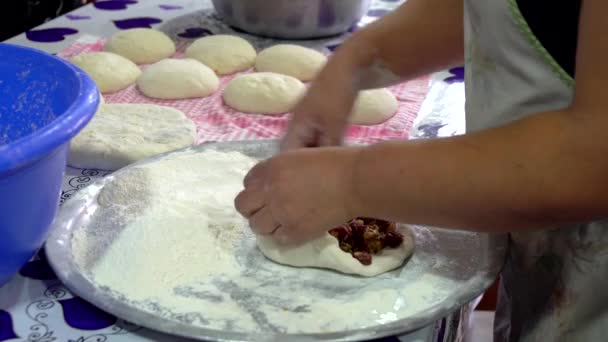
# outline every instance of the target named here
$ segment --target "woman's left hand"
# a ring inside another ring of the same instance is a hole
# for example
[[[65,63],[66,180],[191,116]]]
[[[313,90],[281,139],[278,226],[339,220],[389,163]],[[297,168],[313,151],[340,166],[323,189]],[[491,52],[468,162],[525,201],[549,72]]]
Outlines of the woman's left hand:
[[[353,212],[354,202],[352,176],[359,149],[351,147],[301,149],[283,153],[260,163],[251,170],[244,180],[244,189],[235,200],[236,209],[248,219],[252,230],[258,235],[272,235],[278,242],[291,244],[304,242],[320,235],[324,232],[347,221],[355,216]]]

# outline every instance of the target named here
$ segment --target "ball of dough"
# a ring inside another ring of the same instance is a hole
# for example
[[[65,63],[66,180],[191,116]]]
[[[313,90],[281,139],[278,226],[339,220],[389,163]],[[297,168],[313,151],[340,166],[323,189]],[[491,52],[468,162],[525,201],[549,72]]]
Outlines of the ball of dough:
[[[176,50],[175,44],[167,35],[160,31],[147,28],[135,28],[117,32],[107,41],[104,47],[105,50],[111,52],[121,55],[138,64],[144,64],[153,63],[172,56]]]
[[[224,102],[229,106],[239,111],[247,113],[274,114],[279,114],[289,112],[305,92],[305,85],[300,81],[294,77],[273,73],[266,72],[262,73],[256,73],[239,75],[229,82],[224,91],[223,96]]]
[[[78,55],[72,58],[71,62],[84,70],[95,82],[101,93],[112,93],[123,89],[134,83],[141,74],[139,67],[129,60],[117,54],[106,52],[92,52]]]
[[[318,72],[322,69],[326,62],[327,58],[321,53],[315,50],[297,45],[287,44],[279,44],[266,49],[260,52],[256,59],[255,66],[256,71],[265,72],[273,72],[291,76],[303,81],[310,81],[314,79]]]
[[[274,240],[265,236],[257,236],[257,245],[261,252],[269,259],[280,264],[297,267],[309,267],[330,269],[343,273],[371,277],[385,273],[400,267],[413,252],[414,248],[414,241],[411,233],[405,226],[398,229],[403,233],[404,241],[399,247],[394,249],[386,248],[378,254],[372,256],[372,263],[366,266],[362,264],[348,253],[341,250],[337,239],[328,233],[314,240],[298,246],[288,246],[279,244]]]
[[[196,132],[195,125],[180,111],[174,108],[149,104],[106,104],[101,106],[91,121],[71,142],[68,164],[74,167],[110,170],[115,170],[140,160],[163,153],[192,145],[196,138]]]
[[[253,66],[256,58],[256,52],[252,45],[244,39],[237,36],[225,35],[214,35],[201,38],[197,40],[188,47],[185,53],[186,57],[198,60],[212,69],[219,75],[225,75],[246,70]]]
[[[381,89],[376,89],[361,91],[358,96],[353,107],[350,118],[350,123],[357,125],[372,125],[379,124],[386,121],[395,115],[398,109],[398,102],[395,96],[387,88],[379,88]]]
[[[137,81],[138,89],[145,95],[152,98],[165,99],[179,99],[205,97],[216,91],[219,86],[219,80],[215,73],[209,68],[198,61],[193,59],[165,59],[150,66],[144,71]]]

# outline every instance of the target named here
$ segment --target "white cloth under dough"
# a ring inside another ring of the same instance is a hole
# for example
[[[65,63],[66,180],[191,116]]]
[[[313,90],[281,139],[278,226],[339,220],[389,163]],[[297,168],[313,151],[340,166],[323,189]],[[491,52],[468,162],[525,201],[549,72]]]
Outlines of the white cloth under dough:
[[[258,249],[269,259],[280,264],[297,267],[307,267],[331,269],[343,273],[371,277],[385,273],[400,267],[413,252],[414,248],[414,241],[411,232],[405,228],[399,227],[404,236],[404,241],[399,247],[394,249],[386,248],[378,254],[372,256],[372,265],[363,265],[349,253],[341,250],[337,239],[328,233],[314,240],[298,246],[284,246],[277,243],[272,239],[264,236],[257,236]]]
[[[74,167],[108,170],[115,170],[137,161],[160,154],[192,145],[196,138],[196,129],[194,123],[186,118],[185,114],[174,108],[150,104],[105,104],[100,106],[92,121],[72,140],[68,164]]]

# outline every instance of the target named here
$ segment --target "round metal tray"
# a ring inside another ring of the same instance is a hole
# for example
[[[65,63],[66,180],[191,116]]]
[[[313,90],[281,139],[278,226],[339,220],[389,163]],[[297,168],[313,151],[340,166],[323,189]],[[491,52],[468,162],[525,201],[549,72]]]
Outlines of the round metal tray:
[[[96,198],[100,190],[126,169],[154,162],[167,156],[161,155],[130,166],[92,184],[81,190],[66,202],[55,221],[52,233],[46,244],[46,251],[50,263],[59,277],[71,291],[108,312],[142,326],[170,334],[201,340],[228,341],[359,341],[412,332],[452,313],[481,294],[494,280],[503,265],[506,248],[506,239],[504,235],[481,234],[424,227],[412,227],[416,241],[416,248],[413,256],[402,268],[376,278],[357,278],[325,270],[307,269],[294,269],[273,264],[251,250],[247,252],[262,269],[273,268],[293,272],[290,276],[276,279],[279,287],[281,282],[297,282],[288,284],[292,290],[304,278],[310,286],[312,280],[323,284],[325,290],[328,284],[340,284],[335,291],[343,291],[350,286],[353,290],[365,293],[382,287],[403,288],[417,284],[432,291],[433,283],[423,283],[431,277],[443,279],[451,285],[440,297],[431,299],[417,298],[414,313],[384,324],[375,323],[363,328],[338,331],[301,334],[283,334],[275,330],[262,327],[261,331],[255,332],[233,329],[229,331],[214,329],[159,315],[134,304],[91,280],[87,269],[83,269],[73,256],[71,239],[75,230],[82,229],[96,229],[95,214],[98,209]],[[239,151],[254,158],[265,159],[276,152],[276,141],[250,141],[248,142],[210,143],[190,148],[194,153],[210,148],[223,151]],[[400,299],[406,306],[416,293],[400,293]],[[294,291],[283,291],[280,295],[287,301]],[[211,304],[204,314],[213,316],[213,308]],[[266,327],[273,327],[274,322],[270,321]],[[243,310],[255,310],[246,306]]]

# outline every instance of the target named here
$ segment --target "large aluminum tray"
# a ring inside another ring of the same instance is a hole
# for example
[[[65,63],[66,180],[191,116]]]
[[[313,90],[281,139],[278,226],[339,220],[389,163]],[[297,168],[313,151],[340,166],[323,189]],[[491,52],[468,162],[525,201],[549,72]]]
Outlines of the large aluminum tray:
[[[403,268],[376,278],[360,278],[343,275],[331,271],[308,269],[296,269],[270,264],[258,251],[245,251],[248,259],[252,260],[266,270],[273,267],[284,272],[291,272],[289,276],[272,278],[278,283],[276,295],[288,302],[299,286],[309,288],[313,282],[319,282],[319,297],[310,300],[323,301],[333,297],[332,291],[339,295],[353,291],[353,301],[363,294],[385,288],[404,288],[399,299],[401,306],[408,306],[407,314],[399,315],[398,320],[383,324],[376,322],[367,327],[326,333],[322,332],[305,334],[282,334],[272,327],[274,322],[265,321],[266,327],[259,332],[239,331],[235,329],[224,331],[165,317],[137,306],[91,280],[87,269],[82,269],[73,256],[71,240],[74,231],[79,229],[96,230],[95,213],[99,209],[96,198],[102,187],[123,171],[119,171],[81,190],[65,203],[54,223],[54,228],[46,245],[48,259],[59,277],[70,290],[104,310],[117,316],[148,328],[171,334],[202,340],[228,341],[358,341],[413,332],[455,311],[481,294],[493,282],[503,263],[506,247],[506,236],[454,231],[425,227],[413,227],[416,241],[415,253]],[[225,151],[238,151],[259,159],[267,158],[275,153],[276,141],[250,141],[248,142],[210,143],[190,148],[196,152],[209,148]],[[161,155],[128,167],[151,163],[167,155]],[[426,295],[406,291],[413,286],[425,290]],[[204,315],[213,316],[213,305],[209,305]],[[248,281],[264,281],[253,276]],[[440,283],[428,279],[444,279]],[[439,296],[429,296],[428,293],[439,293]],[[281,285],[290,291],[280,291]],[[256,308],[245,307],[246,312]],[[442,286],[441,292],[434,286]],[[228,293],[234,289],[224,289]]]

